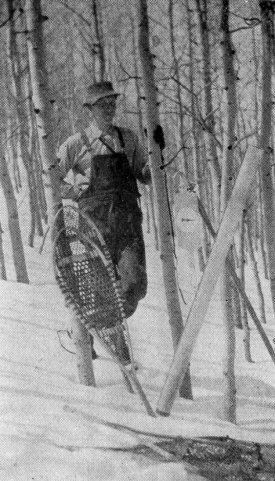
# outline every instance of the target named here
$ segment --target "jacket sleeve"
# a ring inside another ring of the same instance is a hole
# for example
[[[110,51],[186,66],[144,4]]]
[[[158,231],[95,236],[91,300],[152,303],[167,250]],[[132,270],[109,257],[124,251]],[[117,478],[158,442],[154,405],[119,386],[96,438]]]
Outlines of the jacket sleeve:
[[[58,161],[60,182],[61,196],[62,198],[73,199],[73,200],[77,199],[79,192],[79,187],[72,184],[64,180],[68,173],[75,165],[78,152],[80,146],[78,145],[79,143],[78,139],[69,139],[60,146],[57,157]]]

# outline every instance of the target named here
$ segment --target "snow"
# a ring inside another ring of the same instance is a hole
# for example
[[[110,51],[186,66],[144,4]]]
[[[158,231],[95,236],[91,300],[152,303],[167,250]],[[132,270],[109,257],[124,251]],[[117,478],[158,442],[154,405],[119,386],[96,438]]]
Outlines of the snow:
[[[176,399],[170,417],[148,417],[138,396],[127,392],[119,370],[100,346],[96,344],[96,349],[100,356],[94,363],[97,388],[78,385],[75,356],[62,348],[57,333],[68,342],[64,332],[70,325],[70,312],[65,308],[63,298],[53,278],[48,241],[42,254],[38,253],[40,240],[33,249],[25,247],[31,283],[27,285],[15,283],[7,230],[2,222],[5,233],[3,237],[9,281],[0,281],[0,413],[0,479],[4,481],[63,481],[120,480],[126,481],[197,480],[202,479],[195,470],[180,462],[162,462],[122,449],[134,447],[145,439],[155,441],[166,435],[189,437],[219,435],[267,443],[275,443],[274,404],[275,394],[274,365],[254,326],[250,320],[253,364],[244,360],[242,331],[236,330],[237,342],[236,373],[237,379],[237,426],[221,420],[223,333],[218,287],[214,294],[193,353],[191,366],[194,401]],[[135,357],[139,367],[138,376],[151,404],[155,408],[173,356],[171,337],[165,302],[159,255],[154,249],[152,236],[146,234],[149,285],[148,294],[129,323]],[[179,282],[187,305],[182,305],[184,317],[186,317],[196,286],[195,264],[189,260],[191,253],[178,248]],[[267,324],[265,328],[270,340],[275,337],[275,326],[268,291],[268,282],[263,279],[267,305]],[[139,436],[130,430],[123,430],[110,426],[108,421],[139,431]],[[255,287],[252,278],[248,288],[251,299],[256,303]],[[143,433],[151,433],[150,439]]]

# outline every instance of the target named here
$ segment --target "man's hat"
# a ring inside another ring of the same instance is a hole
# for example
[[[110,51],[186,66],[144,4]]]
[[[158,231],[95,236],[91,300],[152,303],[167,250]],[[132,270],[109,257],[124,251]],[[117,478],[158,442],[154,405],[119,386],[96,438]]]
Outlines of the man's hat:
[[[103,98],[113,96],[117,97],[119,94],[114,91],[113,87],[111,82],[105,81],[104,82],[100,82],[90,85],[87,89],[87,96],[84,103],[83,102],[83,106],[90,106],[94,105],[97,101]]]

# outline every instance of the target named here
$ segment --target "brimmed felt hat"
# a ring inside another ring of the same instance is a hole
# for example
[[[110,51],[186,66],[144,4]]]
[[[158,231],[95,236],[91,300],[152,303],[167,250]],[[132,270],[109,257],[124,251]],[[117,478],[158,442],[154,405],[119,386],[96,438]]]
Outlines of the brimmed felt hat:
[[[87,95],[84,103],[83,104],[84,108],[86,106],[90,106],[94,105],[97,101],[103,98],[108,97],[114,96],[116,97],[121,94],[115,92],[113,88],[112,83],[107,81],[103,81],[105,82],[100,82],[90,85],[87,89]]]

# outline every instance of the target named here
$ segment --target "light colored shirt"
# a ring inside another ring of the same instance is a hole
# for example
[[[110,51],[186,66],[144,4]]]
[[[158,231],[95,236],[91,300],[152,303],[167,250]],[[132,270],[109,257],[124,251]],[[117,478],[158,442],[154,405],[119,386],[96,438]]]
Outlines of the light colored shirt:
[[[63,198],[74,198],[78,188],[83,190],[88,187],[90,180],[91,163],[93,156],[102,154],[111,153],[110,151],[99,138],[100,136],[117,152],[124,152],[119,139],[117,130],[112,127],[106,136],[94,125],[92,124],[84,131],[89,141],[89,148],[85,144],[80,132],[68,138],[60,147],[58,154],[60,178],[61,182],[61,194]],[[127,156],[131,170],[136,179],[145,184],[150,183],[151,179],[150,171],[144,151],[138,140],[137,135],[129,129],[119,127],[125,144],[124,151]]]

